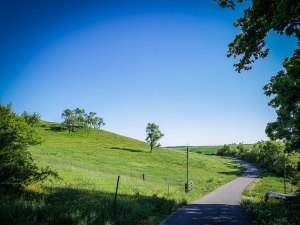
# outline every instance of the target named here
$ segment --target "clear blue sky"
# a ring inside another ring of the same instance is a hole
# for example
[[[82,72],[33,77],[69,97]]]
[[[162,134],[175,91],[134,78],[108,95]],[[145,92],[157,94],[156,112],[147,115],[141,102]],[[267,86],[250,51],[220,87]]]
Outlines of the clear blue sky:
[[[221,8],[210,0],[158,0],[129,1],[97,0],[28,0],[24,1],[2,0],[0,4],[0,97],[3,105],[12,102],[14,111],[22,114],[23,110],[41,113],[42,119],[47,121],[62,122],[61,114],[64,109],[84,108],[88,112],[93,111],[103,118],[106,124],[105,130],[144,141],[146,136],[145,129],[148,122],[156,123],[165,135],[161,140],[162,146],[179,145],[214,145],[243,142],[252,143],[267,139],[264,131],[267,123],[276,119],[276,113],[267,104],[270,99],[263,94],[262,88],[282,67],[283,59],[291,55],[296,47],[296,40],[273,34],[268,38],[268,46],[271,50],[268,58],[255,63],[251,71],[238,74],[232,65],[235,61],[226,57],[228,45],[240,31],[231,24],[243,14],[243,4],[235,10]]]

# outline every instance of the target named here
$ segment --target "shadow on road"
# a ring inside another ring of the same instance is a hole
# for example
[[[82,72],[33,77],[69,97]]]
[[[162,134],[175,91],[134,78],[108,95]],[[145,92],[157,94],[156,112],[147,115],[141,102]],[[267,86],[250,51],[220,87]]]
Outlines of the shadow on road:
[[[240,224],[247,225],[251,225],[255,224],[248,218],[248,216],[245,211],[238,205],[214,204],[191,204],[176,213],[179,214],[175,217],[172,217],[162,225],[172,225],[176,224],[189,225],[196,225],[203,224],[207,225],[212,224]]]

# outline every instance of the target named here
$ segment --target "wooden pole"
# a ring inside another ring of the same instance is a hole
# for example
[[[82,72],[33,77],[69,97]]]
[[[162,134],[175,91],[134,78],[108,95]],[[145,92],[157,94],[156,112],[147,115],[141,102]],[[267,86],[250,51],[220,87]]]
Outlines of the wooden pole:
[[[118,191],[119,182],[120,178],[120,176],[118,176],[116,189],[114,201],[113,208],[115,214],[116,203]]]
[[[286,163],[285,154],[284,157],[284,192],[286,195]]]
[[[187,163],[187,184],[189,182],[188,175],[188,145],[187,147],[187,161],[186,159]]]

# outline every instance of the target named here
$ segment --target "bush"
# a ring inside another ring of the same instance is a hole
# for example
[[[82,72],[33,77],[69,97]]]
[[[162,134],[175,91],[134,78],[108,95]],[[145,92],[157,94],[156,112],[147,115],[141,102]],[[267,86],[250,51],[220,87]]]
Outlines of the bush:
[[[233,152],[231,147],[232,146],[228,145],[225,144],[224,146],[217,151],[217,155],[222,156],[233,156]]]
[[[50,129],[52,131],[61,131],[64,129],[60,126],[51,126]]]
[[[48,168],[38,168],[34,162],[30,152],[26,149],[31,145],[37,145],[42,143],[43,141],[42,137],[37,133],[32,122],[25,120],[29,117],[23,118],[12,111],[11,104],[5,106],[0,103],[0,183],[20,187],[28,185],[32,183],[46,179],[48,175],[53,175],[54,177],[58,177],[57,173],[52,171]],[[27,112],[26,116],[30,116]]]

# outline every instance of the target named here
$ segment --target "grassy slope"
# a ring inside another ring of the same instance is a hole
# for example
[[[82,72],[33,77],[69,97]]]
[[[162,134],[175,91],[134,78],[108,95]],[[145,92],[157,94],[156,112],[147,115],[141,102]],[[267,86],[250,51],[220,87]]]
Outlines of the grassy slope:
[[[27,218],[29,224],[42,224],[44,220],[52,223],[69,224],[155,224],[178,207],[204,195],[235,178],[242,172],[240,166],[228,160],[215,156],[207,156],[193,152],[189,154],[189,180],[194,182],[195,187],[193,191],[187,194],[183,191],[186,180],[186,152],[162,148],[156,149],[150,155],[148,145],[143,142],[101,130],[81,131],[73,133],[66,131],[54,131],[48,128],[58,126],[53,123],[45,123],[40,130],[46,141],[43,145],[29,148],[39,166],[48,166],[52,169],[58,171],[62,179],[53,183],[47,182],[43,185],[47,189],[43,189],[36,185],[31,186],[27,199],[26,194],[16,199],[5,199],[11,202],[12,208],[6,208],[10,213],[11,217],[3,219],[11,224],[17,224],[15,213],[24,225]],[[113,214],[112,208],[117,178],[120,174],[120,182],[117,203],[117,213]],[[20,217],[20,212],[25,210],[24,217]],[[142,174],[146,175],[146,181],[142,181]],[[1,211],[3,217],[10,216]],[[32,211],[27,212],[29,207]],[[36,221],[32,218],[33,214]]]
[[[49,166],[53,169],[57,170],[63,178],[63,183],[69,182],[76,184],[82,184],[86,183],[98,185],[102,184],[115,184],[118,175],[120,175],[124,185],[131,185],[136,182],[139,184],[142,180],[142,174],[146,174],[146,181],[151,183],[151,185],[159,185],[168,183],[172,186],[181,186],[181,190],[186,180],[186,153],[167,149],[155,149],[151,155],[149,152],[149,147],[146,143],[122,136],[101,130],[81,131],[69,134],[68,132],[55,132],[44,129],[40,129],[45,137],[46,143],[40,146],[31,147],[31,151],[37,161],[40,165]],[[194,181],[196,190],[195,194],[190,194],[187,200],[189,201],[196,197],[207,193],[210,189],[202,193],[201,191],[205,186],[213,188],[217,185],[228,181],[236,177],[240,167],[227,160],[217,157],[210,157],[203,155],[191,153],[189,161],[189,178]]]

